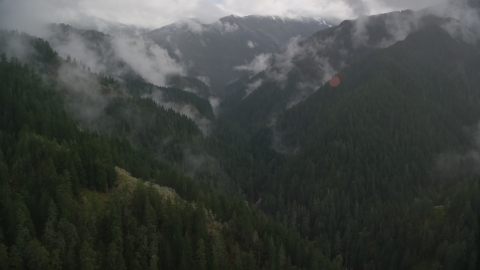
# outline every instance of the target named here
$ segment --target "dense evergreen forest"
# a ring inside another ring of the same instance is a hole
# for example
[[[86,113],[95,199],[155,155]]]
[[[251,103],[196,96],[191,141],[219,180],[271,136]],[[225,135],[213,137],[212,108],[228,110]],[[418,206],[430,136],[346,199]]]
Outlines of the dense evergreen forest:
[[[287,110],[271,112],[268,107],[285,107],[273,100],[265,107],[262,102],[273,94],[279,101],[286,92],[278,92],[274,84],[266,84],[245,100],[237,93],[232,94],[224,111],[217,116],[207,100],[182,90],[155,86],[136,76],[121,78],[92,72],[79,60],[59,57],[46,41],[12,31],[0,31],[0,95],[0,269],[417,269],[479,269],[480,167],[480,48],[452,37],[441,27],[429,24],[389,47],[370,51],[336,75],[342,80],[339,86],[323,85],[308,98]],[[19,55],[7,48],[12,39],[30,49]],[[235,97],[241,99],[229,111],[228,105]]]
[[[240,196],[229,196],[201,185],[175,168],[167,161],[162,161],[149,151],[141,150],[144,146],[134,147],[125,136],[101,135],[96,132],[87,131],[67,116],[64,86],[53,77],[42,77],[31,67],[14,58],[8,59],[2,54],[0,66],[1,95],[0,172],[1,185],[0,190],[0,269],[211,269],[324,268],[339,269],[340,264],[334,264],[309,242],[293,230],[289,230],[248,203]],[[174,114],[173,119],[183,119],[198,134],[198,128],[182,115],[164,109],[147,100],[132,99],[131,103],[148,110],[154,106],[157,110],[152,117],[174,121],[167,116]],[[46,60],[42,67],[54,73],[59,65],[74,65],[53,55],[54,66]],[[171,128],[171,132],[189,132],[179,125]],[[156,119],[157,127],[168,125]],[[111,103],[122,107],[122,100]],[[109,79],[98,75],[99,82]]]
[[[478,202],[478,178],[474,176],[478,171],[478,122],[480,114],[479,61],[479,49],[455,40],[439,27],[429,27],[413,34],[389,48],[378,51],[339,74],[342,82],[337,88],[326,84],[308,99],[294,107],[278,118],[275,131],[260,129],[255,136],[272,146],[275,136],[281,136],[286,149],[293,149],[287,159],[271,158],[275,155],[268,147],[258,154],[261,159],[272,161],[260,175],[244,186],[246,194],[262,201],[262,209],[284,225],[315,241],[324,254],[332,258],[340,257],[347,269],[476,269],[478,252],[478,215],[480,210]]]

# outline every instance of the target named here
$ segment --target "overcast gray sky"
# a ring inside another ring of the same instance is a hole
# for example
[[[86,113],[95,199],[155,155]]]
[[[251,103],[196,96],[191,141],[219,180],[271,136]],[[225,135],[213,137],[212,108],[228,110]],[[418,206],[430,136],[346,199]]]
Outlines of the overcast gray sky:
[[[187,18],[197,18],[205,22],[212,22],[221,17],[232,14],[241,16],[254,14],[263,15],[298,16],[336,17],[341,19],[354,18],[361,14],[368,15],[403,9],[419,9],[445,1],[443,0],[339,0],[335,1],[329,0],[0,0],[0,28],[16,28],[23,31],[41,22],[64,22],[68,23],[83,22],[92,22],[93,18],[151,28],[157,28]]]

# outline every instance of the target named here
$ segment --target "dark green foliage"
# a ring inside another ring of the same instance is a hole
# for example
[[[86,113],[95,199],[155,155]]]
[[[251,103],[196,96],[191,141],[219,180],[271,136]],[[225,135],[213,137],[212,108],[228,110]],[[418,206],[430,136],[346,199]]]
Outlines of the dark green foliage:
[[[0,256],[2,268],[29,269],[209,269],[253,269],[245,267],[254,265],[259,270],[277,262],[270,262],[261,239],[271,238],[290,247],[302,246],[302,256],[307,257],[318,251],[312,245],[247,204],[240,198],[218,194],[210,189],[200,189],[196,182],[157,160],[147,152],[132,149],[128,141],[80,130],[64,111],[63,92],[52,90],[26,65],[22,65],[14,57],[10,62],[3,56],[0,65],[0,165]],[[105,111],[118,119],[127,119],[128,115],[122,116],[122,108],[135,108],[135,102],[145,110],[149,108],[154,126],[162,129],[170,120],[166,115],[179,119],[172,111],[162,112],[154,102],[142,98],[129,101],[119,98]],[[117,186],[116,166],[120,166],[145,179],[157,179],[157,183],[174,188],[182,199],[172,200],[164,197],[153,187],[149,187],[141,182],[132,186]],[[199,131],[190,121],[184,121],[184,126],[176,126],[167,131],[180,138]],[[329,260],[322,255],[314,260],[318,264],[330,266]],[[295,265],[306,269],[309,263],[296,261]],[[105,85],[114,83],[111,79],[104,77]],[[285,253],[293,256],[293,248]]]
[[[228,114],[230,121],[215,117],[208,101],[175,89],[157,88],[137,78],[128,78],[124,84],[109,76],[85,72],[109,101],[101,115],[88,124],[73,121],[68,106],[68,83],[57,85],[54,76],[45,82],[28,66],[2,55],[0,66],[0,239],[0,268],[29,269],[401,269],[478,269],[480,195],[480,179],[474,176],[476,146],[472,137],[480,116],[480,55],[477,49],[452,38],[439,27],[427,27],[391,47],[373,52],[340,73],[340,87],[323,86],[305,101],[277,116],[273,129],[264,116],[280,105],[277,100],[261,102],[269,96],[287,97],[272,85],[249,96],[249,101],[235,108],[249,113],[242,115]],[[215,125],[210,136],[204,136],[194,122],[143,97],[161,91],[163,101],[191,105]],[[212,157],[214,165],[190,178],[177,170],[185,157],[184,145],[192,147],[194,153]],[[180,198],[166,198],[156,186],[139,183],[120,185],[115,166],[123,168],[142,179],[154,179],[157,184],[175,189]],[[444,153],[456,156],[473,156],[473,161],[465,158],[446,168],[437,160]],[[39,42],[36,48],[50,55],[47,44]],[[82,69],[70,59],[63,67]],[[162,141],[168,137],[173,138],[170,146]],[[158,156],[168,163],[159,162]]]
[[[277,221],[315,241],[315,245],[336,264],[351,269],[472,269],[477,269],[478,239],[479,232],[477,207],[478,179],[470,177],[479,170],[469,168],[470,164],[441,164],[438,159],[442,154],[460,156],[472,149],[478,149],[472,135],[480,118],[479,53],[477,49],[451,37],[439,27],[427,27],[388,48],[376,51],[340,73],[341,83],[339,87],[324,86],[306,100],[277,116],[275,130],[262,128],[266,123],[252,121],[246,128],[250,133],[251,152],[255,161],[237,181],[248,196]],[[252,94],[248,97],[259,104],[267,90]],[[280,156],[272,151],[272,147],[280,151],[287,149],[299,149]],[[278,247],[269,242],[271,256],[279,256]],[[249,116],[238,115],[241,125],[248,123]],[[273,142],[281,138],[283,150]],[[298,262],[299,256],[292,256],[292,262]],[[251,111],[261,111],[257,104]]]
[[[150,95],[156,92],[161,92],[165,102],[182,103],[189,104],[196,108],[200,113],[202,115],[210,119],[214,119],[214,114],[210,104],[207,100],[199,97],[196,94],[180,90],[181,89],[171,88],[159,87],[146,82],[142,79],[137,78],[135,79],[130,79],[126,81],[126,87],[131,94],[141,97],[146,95]]]

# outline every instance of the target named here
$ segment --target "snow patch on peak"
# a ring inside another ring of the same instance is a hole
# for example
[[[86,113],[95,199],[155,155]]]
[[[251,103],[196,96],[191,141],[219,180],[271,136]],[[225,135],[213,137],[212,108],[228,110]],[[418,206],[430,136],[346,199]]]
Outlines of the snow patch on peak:
[[[333,25],[332,24],[328,22],[328,21],[321,17],[309,16],[304,16],[296,14],[293,14],[289,15],[282,16],[274,15],[248,15],[250,16],[240,17],[243,19],[251,18],[262,19],[271,19],[276,21],[289,22],[295,21],[306,22],[312,22],[316,21],[317,22],[321,25],[325,25],[330,27]]]

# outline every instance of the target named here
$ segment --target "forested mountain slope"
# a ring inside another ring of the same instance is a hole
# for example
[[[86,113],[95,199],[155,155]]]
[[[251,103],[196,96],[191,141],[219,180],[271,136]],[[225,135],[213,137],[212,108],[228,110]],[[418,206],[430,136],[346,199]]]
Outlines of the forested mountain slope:
[[[340,26],[318,33],[298,46],[292,43],[285,54],[277,54],[270,68],[252,77],[247,76],[232,85],[233,94],[218,115],[207,100],[179,89],[154,86],[141,78],[93,72],[76,59],[63,59],[43,40],[15,32],[0,31],[0,53],[5,51],[0,60],[0,269],[426,269],[479,269],[480,158],[480,48],[475,35],[475,30],[451,18],[420,16],[421,20],[402,35],[392,29],[388,22],[405,20],[407,26],[417,15],[408,11],[376,16],[366,21],[344,22]],[[364,25],[369,38],[364,45],[355,44],[362,35],[353,35]],[[330,55],[334,57],[318,71],[320,60]],[[306,94],[290,104],[292,93]],[[315,82],[314,87],[300,84],[310,79]],[[325,83],[335,74],[335,81]]]
[[[116,136],[100,136],[89,131],[82,131],[76,122],[68,118],[61,82],[37,75],[33,69],[14,58],[8,61],[3,53],[0,60],[0,216],[0,268],[5,269],[196,269],[265,269],[270,268],[339,269],[340,265],[332,263],[307,241],[301,239],[298,233],[287,229],[236,196],[225,196],[199,184],[146,151],[133,149],[129,142]],[[136,176],[156,183],[161,186],[144,184],[116,166],[126,169]],[[73,65],[57,58],[63,66]],[[115,94],[115,89],[106,90]]]
[[[139,77],[122,77],[106,75],[92,72],[84,63],[68,58],[64,60],[58,57],[57,53],[51,49],[47,42],[27,35],[14,32],[0,31],[0,50],[14,56],[21,57],[22,61],[34,66],[45,78],[53,83],[65,102],[65,109],[71,119],[76,121],[80,128],[89,130],[105,135],[114,135],[122,139],[128,139],[134,146],[161,158],[174,165],[183,166],[186,151],[192,151],[196,148],[198,153],[205,150],[195,145],[202,145],[203,137],[209,135],[215,127],[216,118],[209,102],[192,93],[173,88],[158,87],[147,82]]]
[[[445,7],[441,9],[445,14],[439,15],[440,11],[429,9],[415,12],[409,10],[359,18],[355,20],[347,20],[336,26],[317,32],[308,39],[296,45],[292,45],[282,54],[277,55],[273,60],[270,66],[263,71],[247,79],[243,78],[228,87],[233,94],[225,99],[221,106],[227,118],[234,119],[244,129],[252,131],[269,123],[275,116],[305,99],[342,70],[365,57],[375,50],[388,47],[403,39],[409,34],[430,25],[441,25],[447,28],[458,28],[458,32],[467,31],[463,28],[471,27],[463,21],[447,17],[458,7]],[[461,11],[466,13],[467,8],[461,7]]]
[[[332,25],[324,20],[308,18],[299,18],[295,19],[276,17],[250,16],[244,17],[230,16],[221,19],[217,22],[212,24],[202,24],[194,20],[190,20],[169,25],[142,35],[122,35],[114,36],[94,30],[79,29],[66,24],[53,24],[43,31],[43,35],[62,56],[70,55],[80,60],[94,71],[129,78],[137,78],[141,75],[148,81],[157,85],[166,86],[172,86],[193,92],[203,97],[208,97],[212,95],[224,95],[222,86],[250,72],[238,67],[246,65],[254,60],[255,56],[279,52],[294,37],[306,38],[317,31]]]
[[[63,24],[50,24],[44,31],[45,38],[58,53],[64,57],[70,56],[80,62],[93,72],[106,74],[131,80],[146,80],[157,85],[164,86],[170,86],[194,92],[200,96],[205,97],[210,96],[210,87],[196,77],[189,77],[184,74],[180,63],[173,63],[166,51],[156,45],[150,40],[138,35],[126,36],[120,34],[115,36],[94,30],[79,29],[69,25]],[[168,64],[174,65],[174,68],[168,67],[163,70],[163,66]]]
[[[478,178],[470,178],[478,173],[478,122],[480,118],[480,102],[479,73],[480,52],[478,48],[453,38],[441,28],[432,26],[413,33],[404,40],[386,49],[378,50],[340,73],[341,83],[337,88],[326,84],[310,97],[278,116],[276,129],[262,131],[251,140],[257,142],[257,151],[269,168],[252,174],[253,181],[245,184],[246,193],[260,201],[263,209],[291,228],[295,229],[316,242],[319,247],[333,258],[340,256],[348,269],[459,269],[477,269],[479,219]],[[282,160],[267,149],[279,145],[291,150]]]

